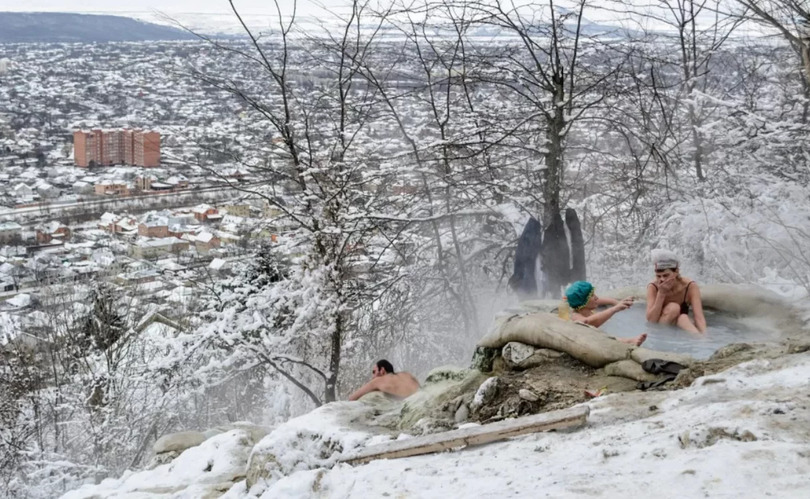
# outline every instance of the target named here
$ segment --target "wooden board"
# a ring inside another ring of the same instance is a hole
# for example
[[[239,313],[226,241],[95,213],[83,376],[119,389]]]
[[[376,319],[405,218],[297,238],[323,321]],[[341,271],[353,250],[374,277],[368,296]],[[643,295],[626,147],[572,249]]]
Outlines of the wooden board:
[[[378,459],[392,459],[445,451],[460,447],[487,443],[529,433],[584,426],[589,414],[589,407],[583,406],[512,419],[484,425],[455,430],[366,447],[340,460],[350,464],[362,464]]]

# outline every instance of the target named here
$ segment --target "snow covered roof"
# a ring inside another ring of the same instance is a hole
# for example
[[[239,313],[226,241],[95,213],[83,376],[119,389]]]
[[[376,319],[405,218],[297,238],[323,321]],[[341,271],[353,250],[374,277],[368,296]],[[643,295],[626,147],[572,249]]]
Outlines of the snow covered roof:
[[[158,216],[146,216],[141,223],[149,227],[153,227],[168,226],[168,220],[166,217]]]
[[[183,242],[179,239],[174,237],[167,237],[165,238],[147,238],[139,239],[135,244],[140,247],[162,247],[171,246],[178,243]]]
[[[31,303],[31,297],[29,294],[21,293],[5,301],[14,307],[19,308],[23,308],[29,306]]]
[[[232,241],[237,241],[241,239],[241,237],[235,234],[230,233],[223,231],[216,231],[216,234],[220,239]]]
[[[214,258],[209,265],[209,268],[213,270],[222,270],[222,269],[227,267],[229,262],[223,259],[218,258]]]
[[[206,204],[200,204],[191,209],[193,213],[204,213],[210,210],[214,210],[213,206]]]
[[[52,234],[61,228],[67,227],[59,221],[55,220],[44,224],[38,227],[37,229],[47,233]]]
[[[196,237],[196,240],[203,243],[207,243],[211,242],[214,238],[214,234],[211,233],[206,231],[207,232],[203,232],[199,233]]]

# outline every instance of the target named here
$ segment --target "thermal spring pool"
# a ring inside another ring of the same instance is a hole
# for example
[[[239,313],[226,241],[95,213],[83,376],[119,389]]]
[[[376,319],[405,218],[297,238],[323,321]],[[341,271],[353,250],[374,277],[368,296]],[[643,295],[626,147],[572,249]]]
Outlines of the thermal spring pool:
[[[705,310],[707,329],[704,334],[690,333],[674,326],[647,322],[645,317],[646,305],[643,301],[615,314],[599,329],[618,337],[631,337],[646,332],[648,336],[643,346],[648,349],[686,354],[698,359],[707,359],[719,348],[732,343],[760,343],[776,340],[779,335],[773,320],[766,317],[760,318],[737,318],[728,314],[711,310]]]

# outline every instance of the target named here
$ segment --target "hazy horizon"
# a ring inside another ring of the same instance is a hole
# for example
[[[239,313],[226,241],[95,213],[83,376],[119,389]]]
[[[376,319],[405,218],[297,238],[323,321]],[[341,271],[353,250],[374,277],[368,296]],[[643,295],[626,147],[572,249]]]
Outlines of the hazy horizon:
[[[169,0],[161,1],[151,0],[123,3],[113,3],[108,0],[34,0],[23,3],[0,0],[0,11],[11,12],[61,12],[95,14],[150,14],[154,13],[181,14],[233,14],[228,0]],[[234,4],[242,15],[275,15],[277,11],[272,0],[236,0]],[[346,3],[344,0],[308,0],[302,1],[298,0],[296,7],[298,15],[315,15],[327,9],[332,10]],[[283,10],[288,12],[295,3],[289,0],[279,0]]]

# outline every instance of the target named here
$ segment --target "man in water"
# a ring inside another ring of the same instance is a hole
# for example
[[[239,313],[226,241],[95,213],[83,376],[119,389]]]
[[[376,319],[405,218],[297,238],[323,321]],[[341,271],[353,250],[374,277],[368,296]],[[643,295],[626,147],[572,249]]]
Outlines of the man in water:
[[[565,294],[567,302],[573,311],[572,320],[593,326],[598,327],[605,323],[616,313],[628,309],[633,303],[633,298],[627,298],[620,301],[612,299],[601,299],[595,295],[593,285],[586,281],[577,281],[570,285]],[[621,342],[637,346],[641,345],[647,339],[647,334],[643,333],[633,338],[616,338]],[[597,312],[596,308],[601,305],[612,305],[608,308]]]
[[[350,395],[349,400],[354,401],[366,394],[373,391],[379,391],[397,398],[406,398],[419,390],[420,386],[416,378],[409,373],[405,372],[395,373],[393,365],[388,361],[383,359],[376,362],[372,370],[372,379],[367,383]]]

